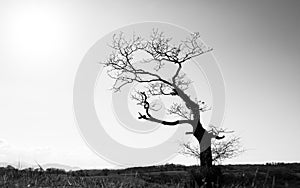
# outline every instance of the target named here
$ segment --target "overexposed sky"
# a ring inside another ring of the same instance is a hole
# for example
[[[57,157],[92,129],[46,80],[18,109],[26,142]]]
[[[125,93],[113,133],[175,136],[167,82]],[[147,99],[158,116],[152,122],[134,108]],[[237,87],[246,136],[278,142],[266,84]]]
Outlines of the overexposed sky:
[[[95,42],[106,34],[118,28],[129,24],[146,21],[160,21],[179,25],[191,31],[199,31],[204,41],[214,48],[214,53],[220,65],[226,84],[227,108],[223,126],[233,130],[242,137],[243,145],[248,151],[236,159],[228,162],[237,163],[259,163],[273,161],[293,162],[300,160],[300,154],[298,150],[300,111],[298,106],[300,102],[300,53],[300,34],[299,12],[300,4],[297,0],[242,1],[238,0],[218,1],[121,1],[57,1],[15,1],[0,1],[0,161],[13,162],[19,160],[30,163],[37,161],[41,163],[59,163],[86,168],[116,167],[99,158],[89,149],[83,141],[76,127],[72,104],[73,84],[77,69],[84,55]],[[192,158],[188,160],[181,156],[168,162],[196,163]]]

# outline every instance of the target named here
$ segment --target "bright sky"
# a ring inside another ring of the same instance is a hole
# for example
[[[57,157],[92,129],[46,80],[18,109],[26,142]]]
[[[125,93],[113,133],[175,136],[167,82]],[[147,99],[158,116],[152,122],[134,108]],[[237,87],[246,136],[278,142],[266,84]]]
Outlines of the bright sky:
[[[0,132],[0,162],[14,162],[19,160],[34,164],[35,160],[41,163],[58,163],[85,168],[114,168],[115,166],[105,161],[92,152],[83,141],[75,125],[72,102],[73,83],[77,69],[84,55],[95,42],[106,34],[120,27],[133,23],[147,21],[163,21],[181,26],[191,31],[199,31],[203,39],[214,49],[214,53],[220,65],[226,84],[227,108],[223,127],[234,130],[241,137],[247,152],[228,163],[261,163],[275,161],[292,162],[300,160],[300,153],[298,149],[300,126],[300,110],[298,106],[300,102],[300,52],[300,21],[300,2],[295,0],[243,1],[238,0],[218,1],[120,1],[57,1],[0,1]],[[169,162],[188,164],[195,164],[194,160],[179,156]]]

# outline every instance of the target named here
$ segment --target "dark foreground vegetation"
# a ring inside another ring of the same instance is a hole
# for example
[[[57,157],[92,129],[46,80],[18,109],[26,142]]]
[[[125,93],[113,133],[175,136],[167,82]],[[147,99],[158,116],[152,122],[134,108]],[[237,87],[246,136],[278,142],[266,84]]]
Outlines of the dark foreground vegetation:
[[[92,187],[115,188],[153,187],[162,188],[177,187],[179,188],[192,187],[262,187],[266,188],[281,187],[300,187],[300,163],[294,163],[286,164],[282,163],[258,165],[233,165],[217,166],[212,169],[199,168],[199,166],[186,166],[170,164],[160,166],[138,167],[124,169],[114,170],[105,169],[101,170],[88,170],[66,171],[59,169],[44,169],[41,167],[37,169],[31,169],[31,168],[19,170],[11,166],[4,167],[0,167],[0,187]],[[207,185],[207,182],[212,182],[211,186]]]

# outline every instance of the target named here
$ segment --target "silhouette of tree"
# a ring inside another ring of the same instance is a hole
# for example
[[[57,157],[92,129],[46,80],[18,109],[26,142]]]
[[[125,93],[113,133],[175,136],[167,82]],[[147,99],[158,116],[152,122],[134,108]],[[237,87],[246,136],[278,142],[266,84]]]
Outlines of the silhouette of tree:
[[[200,156],[201,166],[212,166],[211,140],[225,138],[214,131],[205,129],[200,121],[200,113],[210,109],[203,101],[194,100],[188,95],[187,90],[192,82],[182,71],[183,65],[187,63],[192,59],[196,57],[211,51],[213,49],[208,47],[201,42],[199,33],[193,33],[185,39],[180,42],[176,45],[172,44],[172,38],[166,37],[164,33],[154,29],[151,34],[149,39],[146,40],[141,37],[134,34],[130,39],[126,39],[123,33],[115,34],[111,44],[112,52],[105,62],[101,62],[107,69],[108,76],[115,80],[112,88],[114,92],[119,92],[125,86],[129,84],[136,83],[140,84],[144,86],[144,90],[138,89],[132,93],[131,98],[137,101],[137,105],[141,105],[145,112],[139,112],[138,119],[149,121],[169,126],[173,126],[181,124],[190,124],[193,128],[193,132],[188,132],[185,134],[193,134],[200,144]],[[170,97],[174,99],[180,99],[180,102],[174,102],[167,111],[170,115],[175,116],[177,119],[170,121],[153,116],[154,111],[160,110],[158,103],[150,102],[150,98],[155,96],[166,97]],[[164,78],[160,73],[168,63],[176,67],[174,71],[168,75],[169,79]],[[150,70],[138,65],[149,65],[153,66]]]

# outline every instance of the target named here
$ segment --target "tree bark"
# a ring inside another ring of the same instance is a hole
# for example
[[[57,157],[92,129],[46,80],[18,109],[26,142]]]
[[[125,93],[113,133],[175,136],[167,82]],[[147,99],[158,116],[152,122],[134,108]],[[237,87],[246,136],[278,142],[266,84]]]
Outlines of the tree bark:
[[[213,166],[212,165],[212,158],[211,143],[211,139],[212,139],[210,135],[203,127],[200,121],[198,121],[196,129],[193,134],[195,136],[199,143],[200,147],[200,166],[209,167]]]

